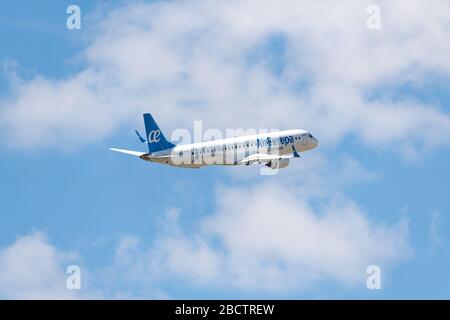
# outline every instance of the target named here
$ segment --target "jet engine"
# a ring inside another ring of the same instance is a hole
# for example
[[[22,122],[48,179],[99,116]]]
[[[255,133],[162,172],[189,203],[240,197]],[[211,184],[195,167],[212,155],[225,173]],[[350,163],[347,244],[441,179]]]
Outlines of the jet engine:
[[[266,164],[266,166],[272,169],[279,169],[287,167],[289,164],[289,159],[287,158],[283,158],[281,159],[276,159],[272,160]]]

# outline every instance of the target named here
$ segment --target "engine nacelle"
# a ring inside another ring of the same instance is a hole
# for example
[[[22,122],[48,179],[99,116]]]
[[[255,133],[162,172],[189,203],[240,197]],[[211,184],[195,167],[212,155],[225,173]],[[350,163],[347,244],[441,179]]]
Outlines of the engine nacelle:
[[[268,164],[267,162],[266,166],[272,169],[279,169],[287,167],[289,164],[289,160],[288,158],[285,158],[281,159],[277,159],[271,160]]]

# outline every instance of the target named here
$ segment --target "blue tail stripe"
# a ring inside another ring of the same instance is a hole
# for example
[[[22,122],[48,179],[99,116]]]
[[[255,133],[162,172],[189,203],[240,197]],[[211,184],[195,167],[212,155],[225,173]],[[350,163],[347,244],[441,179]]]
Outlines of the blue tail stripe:
[[[151,153],[168,149],[175,147],[175,145],[167,140],[157,124],[153,118],[150,113],[143,114],[146,133],[147,141],[148,143],[149,153]]]

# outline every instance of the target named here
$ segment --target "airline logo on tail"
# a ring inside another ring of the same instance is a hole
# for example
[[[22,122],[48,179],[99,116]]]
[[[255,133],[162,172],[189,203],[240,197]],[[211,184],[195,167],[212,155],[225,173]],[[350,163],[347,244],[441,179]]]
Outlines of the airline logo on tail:
[[[148,142],[151,143],[159,142],[160,140],[161,131],[159,130],[151,130],[149,133],[148,138]]]
[[[139,138],[140,141],[148,144],[149,153],[152,153],[174,148],[175,146],[172,142],[167,141],[163,133],[153,118],[148,112],[143,115],[144,119],[145,128],[147,140],[146,142],[144,139]]]

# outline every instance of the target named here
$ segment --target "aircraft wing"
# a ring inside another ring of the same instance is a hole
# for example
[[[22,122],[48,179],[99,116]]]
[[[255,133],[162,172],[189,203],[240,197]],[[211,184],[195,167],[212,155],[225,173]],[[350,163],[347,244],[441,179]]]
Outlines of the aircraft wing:
[[[262,163],[264,164],[269,162],[273,160],[287,159],[295,157],[293,154],[281,155],[260,154],[256,154],[245,158],[240,162],[249,165],[255,163]]]

